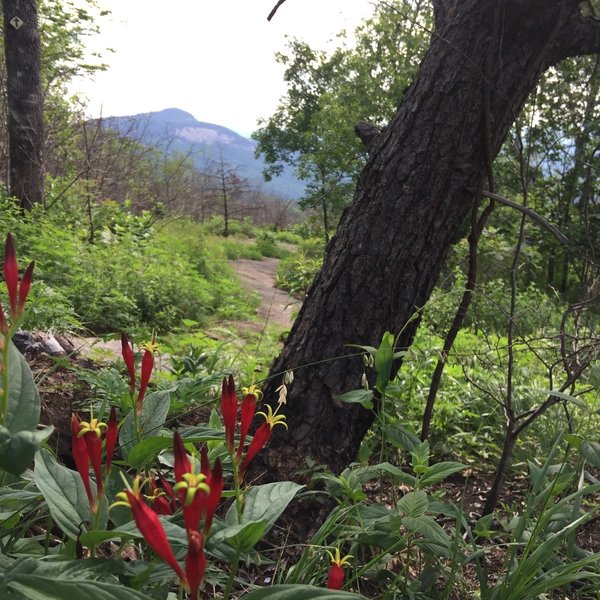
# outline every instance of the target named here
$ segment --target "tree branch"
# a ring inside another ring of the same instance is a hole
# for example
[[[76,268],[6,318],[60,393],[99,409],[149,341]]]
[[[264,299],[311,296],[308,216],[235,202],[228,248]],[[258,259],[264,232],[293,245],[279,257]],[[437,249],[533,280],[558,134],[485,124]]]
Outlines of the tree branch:
[[[561,232],[538,213],[530,208],[491,192],[474,188],[465,188],[471,193],[480,193],[485,197],[499,202],[504,205],[508,206],[517,210],[528,216],[547,230],[559,240],[563,244],[568,244],[568,238]]]
[[[600,53],[600,19],[590,16],[584,16],[577,10],[570,19],[566,20],[561,27],[556,40],[556,62],[568,57],[586,54]]]
[[[274,17],[276,13],[279,8],[286,0],[278,0],[277,4],[275,5],[269,14],[267,18],[268,22],[269,21]]]

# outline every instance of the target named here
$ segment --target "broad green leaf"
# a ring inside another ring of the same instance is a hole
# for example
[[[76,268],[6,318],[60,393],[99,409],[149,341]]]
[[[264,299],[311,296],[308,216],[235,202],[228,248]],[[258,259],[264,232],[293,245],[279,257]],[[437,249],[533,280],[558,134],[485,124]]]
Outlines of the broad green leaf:
[[[57,463],[53,455],[45,449],[40,449],[35,456],[34,480],[36,485],[44,497],[49,507],[51,515],[58,527],[71,539],[76,539],[80,532],[80,525],[93,523],[93,519],[85,489],[79,473],[71,470]],[[107,521],[107,511],[104,503],[100,518],[99,527],[103,527]],[[92,494],[96,493],[95,483],[91,480]]]
[[[237,525],[226,527],[214,533],[210,540],[215,544],[226,541],[234,548],[242,552],[247,552],[253,548],[262,538],[266,531],[268,522],[265,519],[258,521],[251,521]]]
[[[158,436],[167,416],[170,404],[170,396],[171,390],[160,390],[147,395],[144,399],[140,416],[138,420],[139,428],[139,440]],[[119,439],[119,443],[121,451],[126,458],[138,441],[138,437],[135,430],[135,422],[133,410],[126,417],[120,428]]]
[[[132,448],[127,457],[127,461],[130,467],[137,470],[141,470],[146,465],[152,463],[158,454],[165,449],[173,447],[173,438],[170,436],[158,436],[145,439],[139,442]]]
[[[9,402],[8,411],[4,425],[12,433],[24,431],[35,431],[39,422],[40,414],[40,398],[30,369],[24,358],[11,341],[9,347]]]
[[[399,423],[393,423],[384,425],[384,431],[385,439],[389,441],[394,447],[411,452],[421,443],[421,440],[411,431]]]
[[[427,441],[423,441],[410,452],[412,459],[412,466],[415,473],[423,473],[428,471],[429,458],[430,454],[429,449],[429,445]]]
[[[465,469],[466,465],[456,462],[442,462],[432,465],[422,477],[418,481],[418,488],[421,489],[432,485],[447,478],[454,473],[459,472]]]
[[[374,364],[376,372],[376,389],[382,394],[384,394],[390,379],[392,365],[394,358],[394,337],[391,333],[386,331],[383,335],[382,340],[375,354],[374,360]]]
[[[596,467],[600,468],[600,443],[596,442],[591,442],[585,441],[581,443],[580,451],[583,457],[591,464]]]
[[[242,523],[265,520],[267,524],[267,529],[270,529],[294,497],[304,486],[288,481],[270,483],[250,488],[244,499],[244,508],[242,516]]]
[[[596,364],[591,367],[589,372],[588,379],[589,384],[597,390],[600,390],[600,364]]]
[[[364,408],[369,409],[373,409],[373,398],[374,392],[371,390],[358,389],[345,393],[341,395],[335,396],[335,399],[345,403],[356,403],[361,404]]]
[[[121,584],[115,584],[98,581],[74,580],[64,580],[36,575],[18,575],[7,583],[7,587],[20,593],[31,600],[149,600],[149,597],[137,591],[125,587]]]
[[[203,425],[196,425],[194,426],[187,426],[179,429],[181,436],[186,442],[199,443],[210,441],[224,440],[225,435],[223,428]]]
[[[451,540],[441,526],[431,517],[422,515],[418,517],[413,517],[407,516],[402,518],[402,524],[405,528],[414,533],[418,533],[423,538],[418,541],[419,545],[424,547],[433,555],[438,555],[447,558],[450,554]]]
[[[88,546],[95,545],[106,541],[119,539],[126,541],[135,537],[141,537],[141,534],[137,536],[130,532],[123,531],[116,529],[112,530],[93,530],[83,533],[80,538],[81,545]]]
[[[354,593],[315,587],[314,586],[297,584],[289,584],[285,585],[276,585],[268,587],[264,587],[256,589],[242,596],[242,600],[319,600],[323,599],[328,600],[368,600],[364,596]]]
[[[361,482],[365,482],[376,477],[380,477],[382,471],[388,474],[393,478],[395,482],[405,484],[414,487],[415,483],[415,477],[403,471],[399,468],[387,462],[386,462],[364,467],[359,467],[355,471]]]
[[[35,431],[21,431],[10,433],[5,427],[0,427],[0,467],[12,475],[19,476],[32,464],[36,452],[40,446],[52,434],[54,427],[49,427],[43,430]]]
[[[426,493],[422,491],[414,491],[408,493],[399,500],[397,504],[398,509],[406,516],[413,517],[418,517],[425,514],[429,505],[428,497]]]

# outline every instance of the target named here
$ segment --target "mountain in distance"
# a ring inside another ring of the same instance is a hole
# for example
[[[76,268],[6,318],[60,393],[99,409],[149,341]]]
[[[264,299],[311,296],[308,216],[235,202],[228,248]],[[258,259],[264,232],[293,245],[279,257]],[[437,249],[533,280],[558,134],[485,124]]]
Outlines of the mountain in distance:
[[[166,148],[169,152],[190,154],[198,168],[202,170],[209,163],[220,163],[221,157],[229,169],[234,169],[240,177],[247,179],[252,185],[272,194],[287,199],[299,199],[304,193],[305,183],[296,178],[291,168],[286,168],[282,174],[269,182],[265,182],[262,173],[265,167],[264,160],[255,158],[256,142],[220,125],[198,121],[188,112],[173,107],[162,111],[117,117],[106,117],[105,122],[107,127],[114,128],[122,134],[145,144]]]

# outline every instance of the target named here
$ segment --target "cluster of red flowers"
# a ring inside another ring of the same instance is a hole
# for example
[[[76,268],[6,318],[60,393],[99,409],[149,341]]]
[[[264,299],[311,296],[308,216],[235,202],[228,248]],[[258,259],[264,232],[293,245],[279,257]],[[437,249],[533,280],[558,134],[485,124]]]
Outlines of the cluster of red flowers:
[[[118,434],[118,424],[116,410],[113,406],[107,423],[102,422],[91,415],[89,421],[83,421],[74,413],[71,417],[72,454],[78,471],[82,479],[92,512],[96,513],[99,502],[103,495],[103,478],[109,475]],[[90,483],[89,468],[91,462],[97,485],[97,497],[93,495]],[[103,439],[104,437],[105,455],[104,473],[102,469],[102,451]]]
[[[33,260],[27,268],[19,285],[19,276],[18,265],[11,234],[8,234],[6,239],[5,252],[3,267],[4,276],[7,289],[10,308],[12,327],[23,313],[25,302],[31,286],[34,266]],[[9,326],[2,306],[0,303],[0,333],[6,336],[9,332]]]
[[[154,353],[156,346],[154,339],[144,346],[144,352],[141,363],[140,383],[137,398],[135,404],[135,408],[139,417],[141,412],[143,401],[154,366]],[[136,376],[133,349],[126,334],[122,332],[121,336],[122,354],[129,376],[130,382],[130,394],[133,399],[136,388]]]
[[[150,548],[175,571],[185,589],[189,591],[193,600],[197,600],[206,565],[206,557],[204,551],[204,543],[220,500],[223,488],[223,477],[221,461],[217,459],[212,470],[209,463],[206,448],[201,451],[200,472],[195,473],[190,456],[186,453],[183,441],[179,433],[175,432],[174,436],[175,476],[175,484],[172,488],[164,479],[163,488],[164,492],[158,491],[154,482],[151,486],[150,506],[145,502],[141,490],[140,478],[136,478],[133,488],[129,488],[116,495],[120,500],[114,504],[129,506],[132,510],[136,525]],[[157,514],[171,514],[174,506],[181,506],[187,535],[188,545],[184,569],[178,562],[168,541],[165,530]],[[170,496],[169,501],[165,499],[165,495]]]
[[[279,424],[287,428],[284,415],[277,414],[277,410],[273,411],[271,405],[266,405],[266,412],[256,412],[256,404],[263,394],[254,386],[244,388],[242,401],[240,406],[235,390],[234,379],[231,375],[223,380],[221,406],[227,447],[235,465],[239,465],[239,477],[243,478],[244,473],[252,460],[269,441],[274,427]],[[242,460],[245,441],[255,414],[262,416],[265,420],[256,430]],[[235,446],[235,431],[239,420],[240,429],[239,442],[236,450]]]

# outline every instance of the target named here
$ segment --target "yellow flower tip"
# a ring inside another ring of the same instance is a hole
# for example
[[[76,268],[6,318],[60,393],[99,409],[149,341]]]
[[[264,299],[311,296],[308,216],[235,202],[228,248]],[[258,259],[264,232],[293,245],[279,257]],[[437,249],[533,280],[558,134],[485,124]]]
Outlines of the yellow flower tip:
[[[248,387],[243,387],[242,390],[242,394],[245,396],[250,395],[254,396],[255,400],[258,401],[262,400],[263,396],[262,392],[257,386],[253,384]]]
[[[202,491],[208,495],[210,492],[210,487],[205,482],[206,477],[202,474],[186,473],[182,477],[183,480],[176,483],[172,489],[176,492],[182,490],[186,491],[184,503],[187,507],[193,502],[195,495],[198,491]]]
[[[114,508],[116,506],[123,506],[131,509],[131,505],[128,498],[127,494],[123,491],[116,494],[117,501],[110,505],[110,509]]]
[[[334,564],[340,567],[343,567],[350,564],[350,560],[352,557],[352,555],[347,555],[342,558],[340,552],[339,548],[335,548],[334,554],[328,550],[326,551],[330,558],[332,564]]]
[[[262,411],[255,413],[264,417],[266,422],[269,426],[271,430],[277,425],[281,425],[288,429],[287,423],[285,421],[286,417],[283,415],[277,414],[277,411],[273,412],[271,405],[266,405],[266,413]]]
[[[107,424],[98,420],[99,419],[92,418],[89,422],[85,421],[80,421],[80,430],[76,437],[80,438],[90,432],[94,432],[99,439],[102,434],[102,428],[107,429]]]
[[[155,354],[158,352],[158,345],[156,342],[156,337],[153,337],[150,341],[143,343],[140,347],[141,350],[147,351],[152,353]]]

